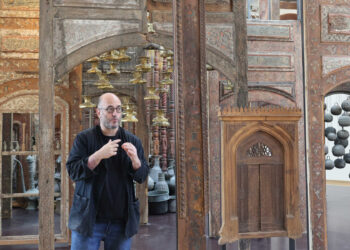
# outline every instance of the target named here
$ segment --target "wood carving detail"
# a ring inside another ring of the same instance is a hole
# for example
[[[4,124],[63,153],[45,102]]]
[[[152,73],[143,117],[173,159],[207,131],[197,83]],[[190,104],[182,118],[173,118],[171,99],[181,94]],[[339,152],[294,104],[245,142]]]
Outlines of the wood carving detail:
[[[325,76],[334,71],[340,69],[344,67],[350,66],[350,56],[323,56],[322,59],[322,75]]]
[[[272,157],[272,152],[270,148],[262,142],[258,142],[250,147],[247,152],[247,155],[252,158],[257,157]]]
[[[10,112],[15,113],[20,111],[18,110],[25,110],[25,112],[27,112],[34,113],[39,111],[39,95],[27,94],[26,95],[22,95],[18,97],[9,99],[8,101],[3,104],[0,103],[1,106],[0,109],[1,112]],[[59,112],[62,111],[62,107],[55,105],[55,112]]]
[[[321,42],[350,42],[350,17],[349,15],[350,11],[350,7],[347,5],[341,6],[337,6],[323,5],[321,8]]]
[[[77,0],[73,1],[69,0],[54,0],[54,6],[65,6],[86,7],[95,7],[108,8],[129,9],[140,9],[142,0],[126,0],[128,1],[120,0]]]
[[[136,20],[89,20],[59,19],[54,19],[54,32],[55,36],[54,41],[54,56],[56,60],[58,60],[63,57],[94,41],[97,41],[105,38],[128,33],[132,32],[136,32],[141,30],[141,26],[140,21]],[[79,32],[75,31],[79,30]]]
[[[206,27],[206,44],[211,46],[215,48],[223,53],[227,55],[234,61],[234,50],[235,46],[233,38],[233,29],[232,25],[225,25],[221,24],[219,25],[207,24]]]

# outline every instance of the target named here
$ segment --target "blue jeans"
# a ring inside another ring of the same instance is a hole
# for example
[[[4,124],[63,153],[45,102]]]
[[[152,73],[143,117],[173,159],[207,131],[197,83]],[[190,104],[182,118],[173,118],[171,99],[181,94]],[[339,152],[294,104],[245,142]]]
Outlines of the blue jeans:
[[[103,239],[104,243],[104,250],[130,250],[131,244],[131,238],[126,238],[124,232],[124,224],[112,223],[96,223],[93,228],[93,232],[91,237],[81,235],[81,234],[76,231],[72,231],[71,250],[98,250],[100,246],[100,243]]]

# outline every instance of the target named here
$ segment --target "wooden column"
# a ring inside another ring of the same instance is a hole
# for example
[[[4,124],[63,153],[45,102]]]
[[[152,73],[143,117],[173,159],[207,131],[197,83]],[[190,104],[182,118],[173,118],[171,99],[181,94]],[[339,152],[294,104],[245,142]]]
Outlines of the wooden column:
[[[237,82],[239,90],[238,94],[237,103],[238,107],[243,107],[247,106],[248,92],[247,73],[248,69],[247,54],[247,32],[246,9],[246,0],[234,0],[233,10],[234,14],[235,35],[236,43],[235,51],[237,62]]]
[[[136,127],[136,133],[142,142],[144,150],[144,156],[148,163],[149,147],[148,140],[149,142],[148,134],[148,130],[146,114],[142,108],[146,106],[143,98],[145,95],[145,86],[137,86],[137,97],[138,117],[138,121],[135,125]],[[147,194],[148,190],[147,189],[148,185],[147,178],[144,183],[136,185],[136,194],[139,199],[140,203],[140,224],[144,224],[148,223],[148,198]]]
[[[207,135],[202,133],[207,131],[206,97],[207,93],[205,59],[205,35],[204,0],[179,0],[173,2],[174,26],[175,72],[176,92],[177,131],[176,135],[177,141],[177,170],[177,243],[178,249],[206,249],[205,238],[205,201],[204,197],[205,191],[205,170],[207,167]]]
[[[166,171],[167,169],[167,128],[165,127],[160,127],[160,139],[161,159],[160,163],[162,171]],[[167,101],[168,103],[167,93],[160,93],[160,96],[159,109],[163,110],[164,114],[164,117],[167,117]],[[162,72],[166,72],[167,70],[167,58],[165,57],[163,57]]]
[[[39,46],[39,131],[40,136],[39,141],[38,153],[39,163],[39,190],[40,194],[39,205],[39,250],[47,250],[54,249],[54,163],[54,89],[53,66],[53,12],[52,1],[46,0],[40,0],[40,26],[39,35],[40,39]]]
[[[280,0],[271,0],[270,6],[271,5],[270,9],[271,9],[270,19],[273,20],[280,20]]]
[[[159,155],[160,152],[159,147],[159,127],[157,126],[152,126],[152,121],[153,119],[156,115],[156,113],[159,108],[159,100],[152,100],[152,106],[151,119],[150,121],[152,129],[153,152],[153,155]],[[158,86],[157,85],[159,81],[159,70],[158,65],[159,55],[159,51],[155,51],[154,62],[154,73],[153,78],[154,76],[154,86]]]
[[[169,91],[168,110],[168,117],[170,125],[167,130],[168,152],[167,151],[168,160],[175,160],[175,121],[176,123],[175,114],[175,100],[174,84],[173,84],[169,86]]]

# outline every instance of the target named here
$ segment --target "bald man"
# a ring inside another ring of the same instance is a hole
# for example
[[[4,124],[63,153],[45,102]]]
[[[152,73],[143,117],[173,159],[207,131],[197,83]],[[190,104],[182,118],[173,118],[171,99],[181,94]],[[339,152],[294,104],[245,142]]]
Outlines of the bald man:
[[[100,96],[96,111],[100,121],[99,125],[81,132],[76,137],[66,165],[70,177],[75,183],[74,199],[69,218],[69,227],[72,231],[71,250],[99,250],[100,242],[104,240],[104,250],[130,250],[132,236],[137,233],[139,222],[139,203],[135,197],[133,181],[141,183],[148,177],[148,166],[144,157],[144,152],[139,138],[120,127],[122,115],[121,101],[114,93],[106,93]]]

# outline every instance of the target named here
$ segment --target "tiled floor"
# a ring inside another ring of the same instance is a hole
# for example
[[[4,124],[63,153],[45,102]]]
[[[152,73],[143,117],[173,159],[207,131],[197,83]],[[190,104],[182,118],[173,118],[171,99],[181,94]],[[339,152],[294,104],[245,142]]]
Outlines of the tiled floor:
[[[333,250],[350,250],[350,244],[347,243],[350,236],[350,186],[327,186],[328,230],[328,249]],[[149,217],[149,224],[141,226],[138,234],[133,239],[132,250],[176,250],[176,214],[169,213],[164,215],[154,215]],[[9,235],[20,232],[24,230],[29,230],[33,235],[37,230],[34,225],[37,220],[37,211],[26,211],[23,217],[16,216],[10,221],[3,221],[3,233]],[[266,238],[264,239],[257,239],[251,240],[251,250],[289,250],[289,242],[288,238]],[[237,242],[232,244],[226,245],[225,248],[217,245],[217,239],[211,239],[207,238],[207,250],[238,250]],[[307,238],[305,234],[303,238],[296,240],[296,250],[308,250]],[[37,249],[37,246],[34,245],[30,246],[0,246],[0,250],[8,250],[17,249],[15,250]],[[64,250],[69,249],[69,246],[60,244],[62,245],[56,245],[56,249]]]

